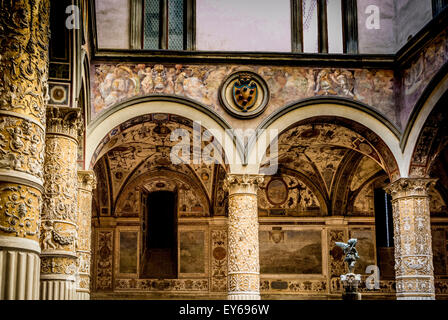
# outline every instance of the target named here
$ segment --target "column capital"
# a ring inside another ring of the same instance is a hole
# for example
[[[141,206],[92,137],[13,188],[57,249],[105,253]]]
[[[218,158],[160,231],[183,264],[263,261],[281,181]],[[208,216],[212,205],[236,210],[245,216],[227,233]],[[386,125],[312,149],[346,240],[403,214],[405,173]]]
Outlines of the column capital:
[[[384,189],[387,193],[391,194],[392,198],[395,199],[406,197],[419,196],[428,196],[429,189],[434,186],[438,179],[422,178],[400,178],[389,185]]]
[[[77,140],[78,138],[78,131],[82,128],[82,124],[81,111],[79,108],[57,107],[47,107],[47,124],[46,133],[56,135],[63,135],[68,136]]]
[[[229,195],[238,194],[257,194],[258,187],[264,180],[264,175],[252,174],[228,174],[224,182],[224,189],[229,192]]]
[[[96,188],[97,180],[94,171],[90,170],[88,171],[78,170],[78,188],[88,190],[86,191],[91,191]]]

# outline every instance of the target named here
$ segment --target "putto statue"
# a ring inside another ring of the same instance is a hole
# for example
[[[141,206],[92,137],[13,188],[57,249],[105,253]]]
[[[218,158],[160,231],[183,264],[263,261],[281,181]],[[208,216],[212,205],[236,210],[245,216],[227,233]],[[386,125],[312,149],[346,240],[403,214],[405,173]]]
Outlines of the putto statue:
[[[344,253],[346,256],[344,260],[346,262],[347,262],[349,273],[353,273],[356,262],[360,258],[358,254],[357,250],[355,247],[357,243],[357,239],[350,239],[347,244],[345,243],[340,242],[336,242],[336,245],[342,248]]]

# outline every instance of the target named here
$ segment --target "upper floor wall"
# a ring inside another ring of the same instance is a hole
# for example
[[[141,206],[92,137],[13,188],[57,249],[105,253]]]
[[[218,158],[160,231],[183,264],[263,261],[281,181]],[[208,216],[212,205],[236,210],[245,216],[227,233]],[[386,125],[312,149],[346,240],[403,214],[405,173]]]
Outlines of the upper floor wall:
[[[178,50],[182,48],[182,39],[177,46],[169,44],[168,38],[182,37],[182,33],[190,38],[191,45],[184,44],[183,48],[189,50],[222,51],[333,53],[394,54],[431,20],[434,14],[434,0],[279,0],[275,1],[263,0],[226,0],[195,0],[191,1],[163,0],[95,0],[97,37],[98,49],[167,49]],[[357,50],[351,52],[349,48],[351,39],[355,42]],[[151,41],[156,46],[151,48]]]

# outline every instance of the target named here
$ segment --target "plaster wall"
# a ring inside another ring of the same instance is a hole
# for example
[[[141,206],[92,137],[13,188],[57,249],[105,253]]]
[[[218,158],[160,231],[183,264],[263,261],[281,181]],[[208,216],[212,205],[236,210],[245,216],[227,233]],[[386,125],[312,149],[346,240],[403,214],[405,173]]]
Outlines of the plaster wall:
[[[358,0],[357,4],[358,6],[358,28],[359,50],[360,53],[381,54],[393,54],[396,52],[395,21],[395,0]],[[378,7],[380,16],[379,29],[372,28],[368,28],[368,20],[371,15],[370,6]]]
[[[129,0],[95,0],[96,12],[96,19],[98,43],[98,48],[129,49],[129,37],[130,15],[130,4]]]
[[[248,0],[244,1],[232,0],[223,1],[219,0],[197,0],[196,5],[196,45],[198,50],[237,51],[266,51],[287,52],[291,51],[290,3],[290,0],[279,0],[275,1],[263,0]]]
[[[416,35],[432,18],[432,0],[422,0],[418,1],[412,0],[400,0],[396,1],[396,13],[397,35],[396,33],[397,41],[397,49],[399,49],[406,44],[409,38]]]

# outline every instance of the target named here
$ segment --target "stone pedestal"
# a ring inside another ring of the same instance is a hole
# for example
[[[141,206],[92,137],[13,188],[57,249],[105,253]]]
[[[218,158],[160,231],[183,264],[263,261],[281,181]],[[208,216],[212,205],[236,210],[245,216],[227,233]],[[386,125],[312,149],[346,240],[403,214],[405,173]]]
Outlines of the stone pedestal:
[[[258,217],[257,194],[258,186],[263,180],[263,176],[255,175],[229,175],[224,183],[229,193],[229,197],[228,242],[228,300],[260,300],[260,291],[259,287],[260,279],[259,271],[260,269],[259,262]]]
[[[361,295],[358,291],[358,288],[361,282],[361,276],[362,275],[358,274],[349,273],[345,275],[341,275],[341,282],[343,286],[343,292],[342,296],[343,300],[348,300],[346,301],[355,300],[361,300]]]
[[[91,255],[91,217],[92,195],[92,191],[96,186],[96,179],[93,171],[78,171],[78,238],[76,252],[78,258],[77,263],[76,290],[78,300],[90,300],[90,277]]]
[[[77,162],[78,144],[77,140],[80,115],[79,110],[71,108],[49,108],[47,114],[47,125],[45,159],[44,174],[45,178],[44,189],[44,203],[42,212],[41,237],[41,300],[67,300],[76,299],[75,284],[77,269],[77,257],[76,250],[78,238],[78,217]]]
[[[49,5],[49,0],[22,0],[18,1],[0,1],[0,76],[0,300],[29,299],[39,299],[39,268],[40,262],[39,231],[43,186],[43,171],[45,140],[45,111],[48,98],[48,83]]]
[[[436,180],[432,179],[405,179],[404,178],[396,181],[387,187],[386,191],[392,195],[394,230],[395,258],[396,286],[397,300],[431,300],[435,299],[432,245],[430,220],[429,197],[428,192],[430,187],[435,184]]]

